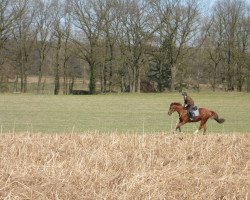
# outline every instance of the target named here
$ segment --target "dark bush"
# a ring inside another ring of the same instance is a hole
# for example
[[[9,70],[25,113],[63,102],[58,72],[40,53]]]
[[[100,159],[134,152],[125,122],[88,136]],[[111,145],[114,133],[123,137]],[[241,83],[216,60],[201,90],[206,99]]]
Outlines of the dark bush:
[[[156,92],[156,90],[151,82],[146,80],[142,80],[140,84],[140,88],[141,92],[149,93]]]
[[[82,90],[73,90],[72,89],[71,94],[76,95],[89,95],[92,93],[90,91]]]

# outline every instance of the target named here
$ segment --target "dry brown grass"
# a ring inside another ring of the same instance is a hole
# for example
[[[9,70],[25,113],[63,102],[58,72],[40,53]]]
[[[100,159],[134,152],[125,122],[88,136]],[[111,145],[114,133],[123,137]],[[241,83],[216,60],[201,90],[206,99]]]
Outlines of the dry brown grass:
[[[249,191],[250,134],[200,135],[179,135],[157,134],[148,135],[132,134],[85,134],[52,135],[46,134],[4,134],[0,136],[0,199],[231,199],[250,199]]]

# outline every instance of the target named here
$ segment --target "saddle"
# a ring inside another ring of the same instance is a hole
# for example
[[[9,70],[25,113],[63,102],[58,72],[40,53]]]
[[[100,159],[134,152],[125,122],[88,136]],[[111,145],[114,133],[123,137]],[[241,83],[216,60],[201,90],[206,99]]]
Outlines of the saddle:
[[[192,108],[188,113],[189,119],[192,121],[195,117],[199,115],[199,111],[197,107],[198,106],[196,106],[192,107]]]

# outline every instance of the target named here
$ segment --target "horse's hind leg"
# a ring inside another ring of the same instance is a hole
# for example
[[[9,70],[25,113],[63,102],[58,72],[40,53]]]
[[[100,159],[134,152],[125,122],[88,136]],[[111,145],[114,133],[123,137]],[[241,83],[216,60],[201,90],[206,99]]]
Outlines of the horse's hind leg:
[[[195,131],[195,133],[199,133],[197,132],[203,128],[204,129],[203,132],[204,135],[207,129],[206,124],[206,123],[208,119],[203,119],[202,121],[201,119],[200,125],[198,129],[198,130]]]
[[[199,130],[198,128],[194,133],[195,134],[197,134]]]
[[[200,131],[203,127],[204,129],[203,133],[204,135],[207,129],[206,124],[206,123],[208,119],[205,119],[201,120],[199,128],[193,133],[195,134],[199,133],[197,132]]]

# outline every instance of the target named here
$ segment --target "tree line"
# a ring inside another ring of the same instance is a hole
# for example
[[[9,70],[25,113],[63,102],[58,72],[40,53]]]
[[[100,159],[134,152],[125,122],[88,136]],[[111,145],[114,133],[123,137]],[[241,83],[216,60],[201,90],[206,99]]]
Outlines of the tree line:
[[[250,8],[248,3],[243,0],[217,0],[211,6],[207,1],[193,0],[0,0],[0,91],[8,90],[8,82],[14,82],[15,91],[27,92],[28,76],[37,76],[36,93],[42,93],[44,86],[45,76],[53,76],[54,94],[69,94],[74,88],[75,80],[82,77],[88,85],[89,93],[118,91],[125,92],[157,91],[162,92],[166,90],[173,91],[188,88],[199,89],[201,84],[208,86],[214,91],[219,88],[226,91],[250,91],[250,50],[249,46]]]

